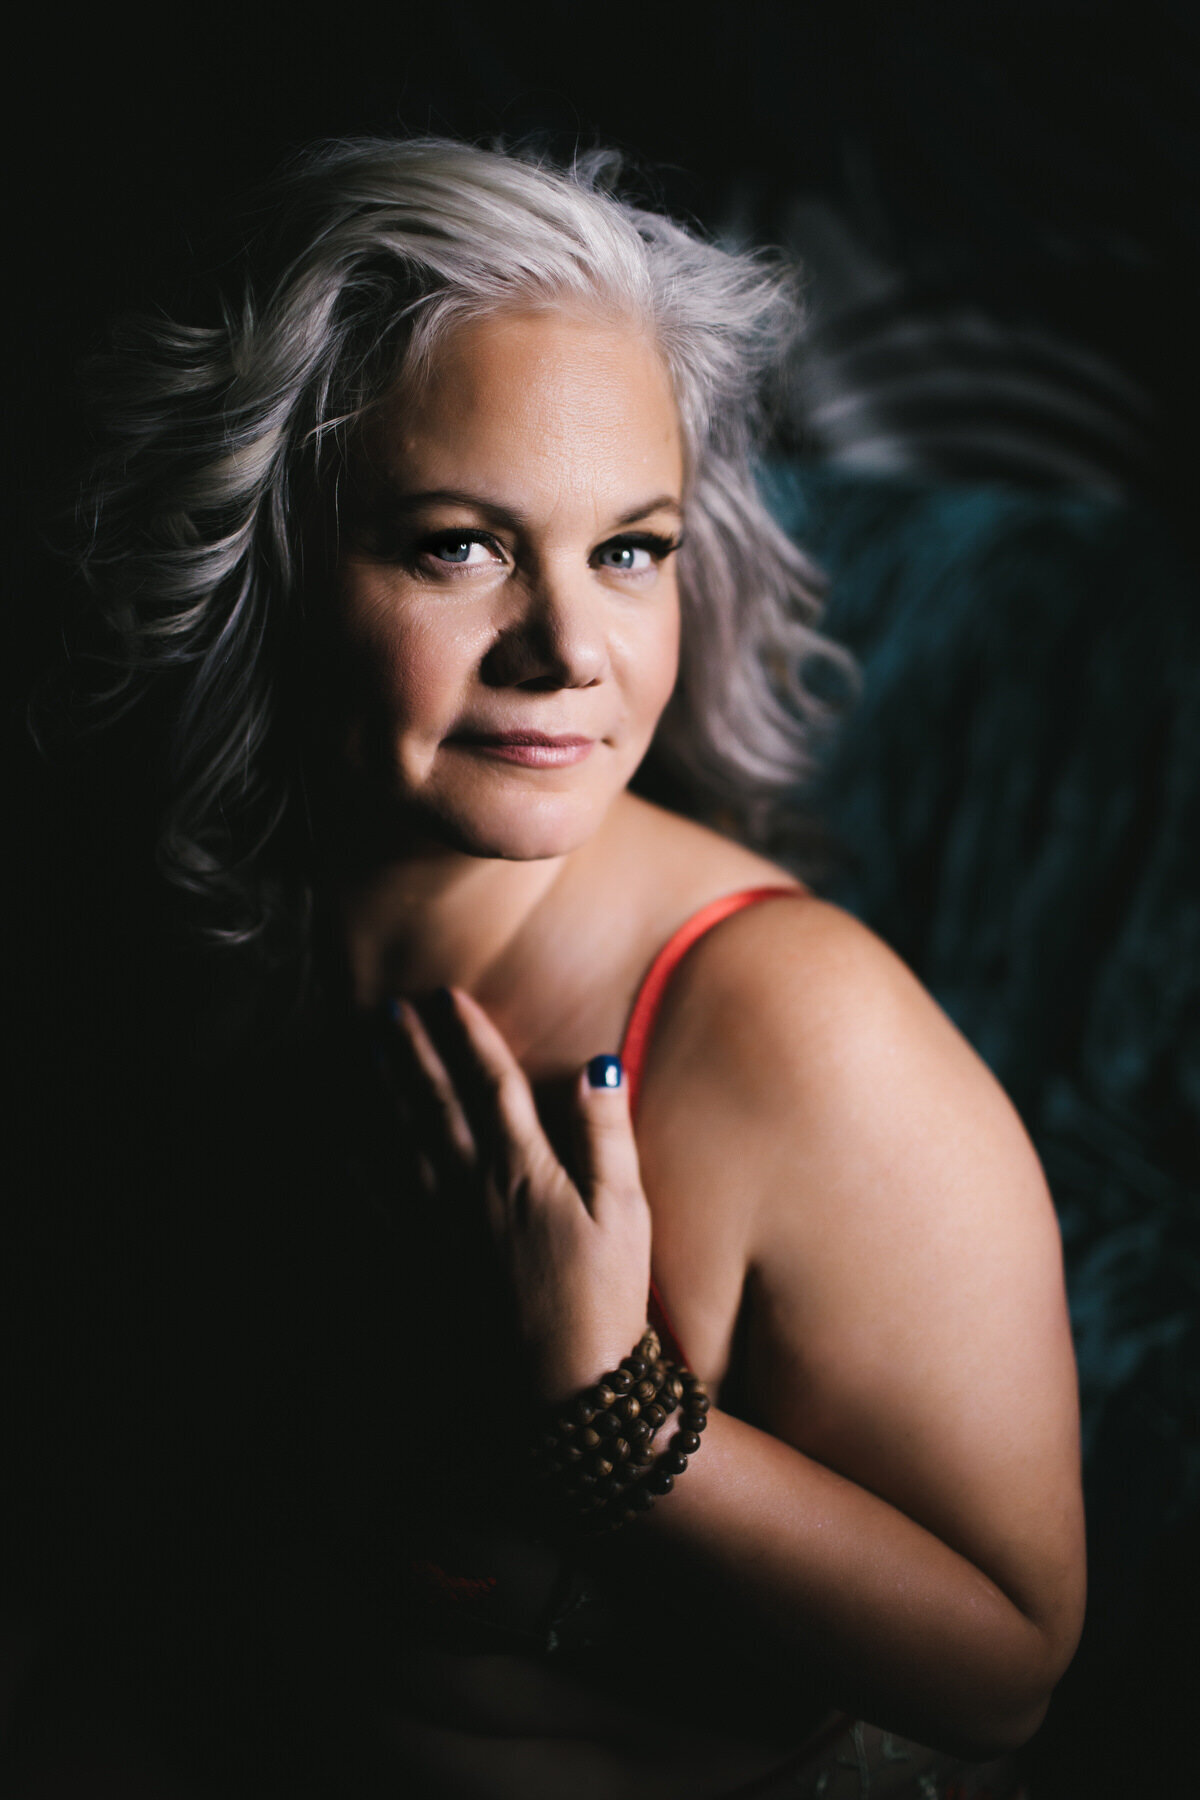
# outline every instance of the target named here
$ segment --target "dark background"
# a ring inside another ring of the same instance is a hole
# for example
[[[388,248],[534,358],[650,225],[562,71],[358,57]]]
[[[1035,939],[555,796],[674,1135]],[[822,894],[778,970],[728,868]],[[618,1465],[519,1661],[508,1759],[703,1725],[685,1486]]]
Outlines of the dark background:
[[[55,651],[66,583],[41,539],[87,444],[75,373],[120,310],[151,304],[192,318],[209,314],[245,190],[312,137],[396,130],[539,139],[562,156],[599,141],[628,151],[646,195],[736,242],[786,242],[807,256],[813,329],[769,475],[777,503],[830,575],[829,626],[861,655],[866,688],[816,797],[836,849],[822,883],[898,947],[1006,1081],[1046,1162],[1063,1222],[1083,1387],[1095,1598],[1084,1649],[1031,1759],[1038,1797],[1150,1791],[1184,1765],[1178,1712],[1194,1691],[1200,1453],[1197,1232],[1200,753],[1194,338],[1200,287],[1200,34],[1196,7],[1178,4],[752,4],[720,9],[544,5],[509,10],[454,2],[315,16],[266,7],[161,16],[156,25],[40,18],[10,75],[11,333],[10,727],[21,792],[11,818],[21,906],[10,946],[18,1018],[51,1018],[71,1080],[102,1044],[79,981],[78,914],[54,780],[25,747],[19,713],[30,677]],[[76,1093],[42,1097],[41,1131],[103,1132]],[[54,1045],[32,1059],[54,1081]]]
[[[15,326],[9,388],[21,431],[9,435],[20,518],[39,515],[80,452],[76,367],[122,310],[150,305],[209,313],[245,191],[313,137],[396,130],[537,139],[562,156],[597,142],[625,150],[657,202],[740,241],[811,241],[811,228],[796,228],[796,203],[821,201],[920,292],[976,303],[1011,328],[1039,324],[1101,358],[1136,388],[1150,411],[1109,454],[1115,484],[1151,501],[1190,543],[1194,530],[1189,471],[1196,379],[1190,352],[1200,234],[1197,176],[1197,11],[1186,1],[1001,0],[994,6],[756,1],[738,8],[611,5],[589,10],[547,0],[510,9],[453,1],[326,14],[226,7],[144,21],[33,16],[10,76],[8,184],[15,265],[7,285]],[[815,312],[846,304],[844,271],[810,255]]]
[[[402,129],[519,138],[535,132],[565,155],[579,142],[616,144],[653,171],[664,202],[713,224],[777,231],[796,196],[824,195],[852,214],[886,256],[984,298],[991,308],[1053,321],[1110,356],[1151,391],[1169,432],[1189,413],[1190,380],[1176,353],[1189,326],[1200,219],[1195,181],[1196,11],[1183,0],[1090,4],[1082,0],[1002,0],[995,6],[768,3],[680,10],[615,4],[587,12],[564,2],[504,8],[455,1],[323,15],[217,7],[147,23],[31,17],[25,53],[12,61],[9,120],[18,124],[8,167],[18,271],[9,282],[23,328],[14,374],[51,434],[68,427],[71,366],[122,306],[185,301],[231,206],[290,151],[317,136]]]

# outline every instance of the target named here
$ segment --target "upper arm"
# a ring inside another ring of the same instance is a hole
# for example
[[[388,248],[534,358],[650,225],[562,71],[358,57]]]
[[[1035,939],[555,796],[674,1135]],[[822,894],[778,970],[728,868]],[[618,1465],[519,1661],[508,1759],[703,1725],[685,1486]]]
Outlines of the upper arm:
[[[752,1421],[891,1503],[972,1561],[1037,1622],[1073,1634],[1082,1599],[1082,1539],[1076,1386],[1056,1220],[1036,1157],[1009,1102],[985,1067],[898,960],[866,930],[834,909],[812,902],[803,907],[763,906],[738,935],[731,929],[693,981],[690,1008],[695,1028],[710,1014],[709,1092],[699,1111],[710,1162],[733,1168],[745,1233],[745,1386]]]

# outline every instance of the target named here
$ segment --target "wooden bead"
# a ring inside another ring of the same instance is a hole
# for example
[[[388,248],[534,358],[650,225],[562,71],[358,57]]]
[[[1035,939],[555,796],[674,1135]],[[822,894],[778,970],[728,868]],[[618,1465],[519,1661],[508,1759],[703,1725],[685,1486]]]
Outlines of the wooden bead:
[[[594,1535],[615,1530],[652,1506],[657,1496],[668,1494],[699,1448],[711,1403],[703,1384],[690,1371],[664,1359],[657,1334],[649,1327],[631,1354],[613,1371],[567,1406],[530,1446],[533,1489],[575,1521],[576,1530]],[[673,1414],[676,1428],[666,1449],[656,1456],[651,1441]]]

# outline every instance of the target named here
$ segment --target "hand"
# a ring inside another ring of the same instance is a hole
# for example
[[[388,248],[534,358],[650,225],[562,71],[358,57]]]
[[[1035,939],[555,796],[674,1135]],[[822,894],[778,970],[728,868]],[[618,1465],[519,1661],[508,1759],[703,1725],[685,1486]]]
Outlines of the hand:
[[[420,1134],[430,1185],[466,1182],[478,1190],[511,1289],[538,1396],[552,1405],[594,1382],[630,1352],[645,1326],[650,1273],[651,1218],[640,1178],[625,1081],[615,1088],[590,1086],[587,1069],[581,1070],[574,1093],[576,1184],[545,1136],[527,1078],[491,1020],[469,996],[455,989],[417,1007],[401,1000],[396,1007],[397,1023],[410,1050],[416,1103],[411,1116]]]

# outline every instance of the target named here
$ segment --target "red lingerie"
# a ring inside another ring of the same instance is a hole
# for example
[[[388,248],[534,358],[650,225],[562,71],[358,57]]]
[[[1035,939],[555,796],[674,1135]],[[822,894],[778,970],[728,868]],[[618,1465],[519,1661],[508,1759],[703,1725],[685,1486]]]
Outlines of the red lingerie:
[[[722,896],[702,907],[682,924],[658,953],[640,987],[628,1023],[621,1051],[631,1110],[635,1117],[644,1065],[657,1016],[670,981],[680,962],[695,943],[724,919],[753,904],[776,897],[804,895],[805,890],[797,886],[772,885],[743,890]],[[652,1275],[647,1317],[659,1335],[664,1348],[677,1363],[688,1361],[666,1313],[656,1280]]]

